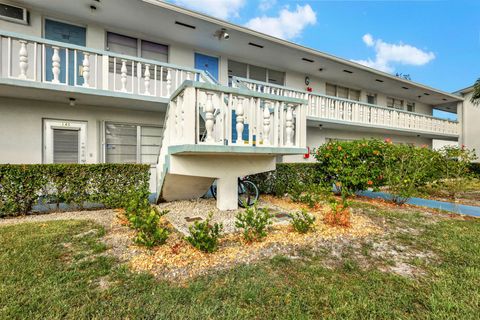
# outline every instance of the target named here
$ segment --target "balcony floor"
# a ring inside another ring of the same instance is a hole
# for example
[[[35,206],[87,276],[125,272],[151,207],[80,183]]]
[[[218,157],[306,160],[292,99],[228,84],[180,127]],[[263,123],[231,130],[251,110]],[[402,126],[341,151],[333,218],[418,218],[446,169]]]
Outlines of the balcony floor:
[[[435,133],[424,131],[417,129],[398,128],[378,125],[368,125],[360,123],[337,120],[321,119],[313,117],[307,117],[307,125],[310,127],[319,127],[320,124],[325,129],[331,129],[348,131],[353,132],[372,132],[384,134],[393,133],[399,135],[420,137],[432,139],[436,139],[452,141],[458,141],[459,136],[455,134]]]
[[[306,148],[288,147],[264,147],[240,146],[208,145],[204,144],[194,145],[178,145],[169,147],[169,155],[213,155],[223,153],[223,154],[238,155],[240,156],[245,155],[259,155],[263,156],[268,155],[295,155],[308,153]]]
[[[115,107],[127,109],[150,111],[166,111],[168,103],[168,99],[155,97],[132,94],[121,92],[89,88],[43,83],[31,81],[6,78],[0,78],[0,96],[5,97],[57,102],[63,102],[68,104],[70,98],[76,99],[76,104],[99,106]]]

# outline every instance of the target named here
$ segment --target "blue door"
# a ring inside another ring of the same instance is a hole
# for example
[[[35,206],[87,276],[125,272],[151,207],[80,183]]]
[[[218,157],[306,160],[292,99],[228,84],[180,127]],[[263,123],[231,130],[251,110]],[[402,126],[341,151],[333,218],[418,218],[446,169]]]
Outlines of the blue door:
[[[45,38],[51,40],[67,43],[80,46],[86,46],[86,30],[85,28],[56,21],[50,20],[45,20]],[[74,58],[74,52],[69,49],[68,58],[68,85],[74,85],[74,68],[76,68],[77,74],[77,84],[82,86],[83,80],[79,67],[82,65],[83,56],[83,52],[77,52],[77,64],[75,67]],[[52,65],[53,48],[47,47],[46,52],[46,80],[49,81],[53,80]],[[61,83],[67,83],[66,78],[66,50],[61,49],[59,53],[60,59],[60,74],[59,79]]]
[[[195,53],[195,68],[201,70],[207,71],[210,75],[214,77],[214,79],[218,81],[219,63],[218,58],[201,54],[197,53]]]

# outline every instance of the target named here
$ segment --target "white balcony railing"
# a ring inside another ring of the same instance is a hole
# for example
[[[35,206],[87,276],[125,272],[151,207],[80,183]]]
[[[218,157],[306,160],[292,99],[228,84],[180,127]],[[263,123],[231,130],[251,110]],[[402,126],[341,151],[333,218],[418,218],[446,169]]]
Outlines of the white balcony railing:
[[[233,84],[238,87],[244,87],[257,92],[267,93],[291,97],[296,97],[308,100],[307,116],[314,119],[354,124],[366,126],[375,126],[394,129],[406,130],[441,135],[459,135],[460,126],[458,122],[434,117],[428,115],[389,108],[357,101],[350,100],[314,93],[304,91],[242,78],[234,77]]]
[[[170,130],[169,136],[171,140],[168,145],[194,144],[269,147],[306,148],[306,101],[298,99],[269,95],[204,83],[193,82],[186,84],[174,93],[167,113],[166,130]]]
[[[117,54],[40,38],[0,31],[1,60],[2,64],[1,76],[5,78],[25,80],[59,85],[103,90],[126,93],[128,94],[167,98],[186,80],[203,81],[209,81],[205,74],[201,71],[152,60]]]

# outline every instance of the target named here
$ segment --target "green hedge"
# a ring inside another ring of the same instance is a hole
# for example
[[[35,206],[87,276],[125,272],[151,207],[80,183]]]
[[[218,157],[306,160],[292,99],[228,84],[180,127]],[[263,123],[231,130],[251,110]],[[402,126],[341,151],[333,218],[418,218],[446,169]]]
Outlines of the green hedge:
[[[478,177],[480,177],[480,163],[471,163],[469,168],[472,173]]]
[[[250,176],[248,178],[257,185],[261,193],[272,194],[279,196],[286,194],[294,185],[307,185],[319,183],[320,179],[319,172],[319,164],[315,163],[277,163],[275,171],[271,171]]]
[[[44,202],[60,204],[64,203],[82,208],[85,203],[103,204],[107,208],[124,207],[128,201],[134,197],[139,198],[149,197],[149,166],[132,164],[95,164],[89,165],[71,164],[25,165],[6,165],[0,165],[0,216],[13,216],[31,212],[32,208],[41,198]]]

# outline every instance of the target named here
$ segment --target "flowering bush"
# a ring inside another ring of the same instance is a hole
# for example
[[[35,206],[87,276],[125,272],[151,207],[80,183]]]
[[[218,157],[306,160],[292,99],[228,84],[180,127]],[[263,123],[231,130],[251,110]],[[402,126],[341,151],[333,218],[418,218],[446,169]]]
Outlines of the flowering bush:
[[[376,189],[383,185],[383,157],[386,147],[390,144],[374,139],[372,140],[342,141],[331,141],[323,145],[316,150],[315,157],[319,163],[318,169],[320,174],[324,180],[323,182],[331,186],[335,185],[336,189],[342,194],[351,195],[358,191],[370,188]]]

